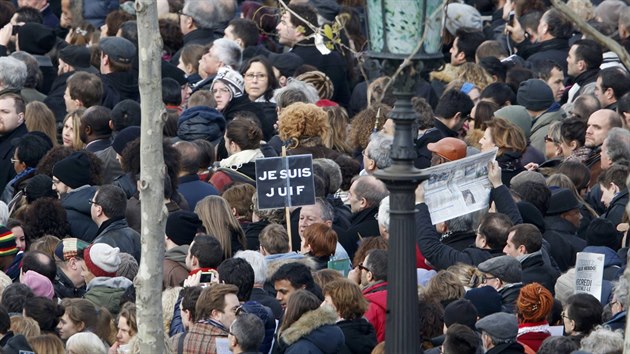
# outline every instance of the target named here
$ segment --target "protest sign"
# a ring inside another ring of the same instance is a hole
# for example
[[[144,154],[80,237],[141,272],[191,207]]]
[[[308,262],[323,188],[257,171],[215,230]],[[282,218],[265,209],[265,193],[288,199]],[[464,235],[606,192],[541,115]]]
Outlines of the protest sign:
[[[601,300],[602,283],[603,278],[604,264],[605,257],[603,254],[583,252],[578,252],[576,260],[576,278],[575,282],[576,288],[576,293],[588,293],[594,296],[599,300]]]
[[[477,154],[458,160],[442,164],[422,170],[421,175],[427,179],[422,183],[425,193],[425,201],[430,212],[432,224],[436,224],[488,207],[491,185],[488,179],[488,163],[496,158],[497,148],[493,150]]]
[[[314,185],[314,180],[311,155],[294,155],[296,156],[278,157],[259,159],[255,160],[256,174],[256,188],[258,204],[258,209],[269,209],[307,205],[311,205],[315,203]]]

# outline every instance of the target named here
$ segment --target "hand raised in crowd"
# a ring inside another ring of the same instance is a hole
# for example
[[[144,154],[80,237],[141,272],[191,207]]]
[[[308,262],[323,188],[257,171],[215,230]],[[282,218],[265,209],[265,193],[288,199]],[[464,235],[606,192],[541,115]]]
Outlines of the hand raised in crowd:
[[[525,169],[529,171],[536,171],[539,167],[539,165],[533,162],[530,162],[524,166]]]
[[[512,24],[506,23],[505,28],[505,32],[510,35],[511,39],[516,43],[521,43],[526,40],[526,33],[525,31],[516,17],[514,17]]]
[[[415,191],[415,202],[416,204],[420,204],[425,202],[424,195],[425,197],[425,192],[423,187],[421,182],[421,184],[419,184]]]
[[[502,185],[501,170],[500,166],[499,166],[497,161],[492,161],[488,163],[488,177],[494,189]]]
[[[13,26],[11,23],[7,23],[5,26],[0,29],[0,45],[7,46],[10,40],[11,35],[12,37]]]

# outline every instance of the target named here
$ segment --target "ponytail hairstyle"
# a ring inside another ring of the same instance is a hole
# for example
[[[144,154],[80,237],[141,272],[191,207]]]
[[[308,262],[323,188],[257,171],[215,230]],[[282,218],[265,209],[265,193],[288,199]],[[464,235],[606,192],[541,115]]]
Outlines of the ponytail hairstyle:
[[[249,150],[258,149],[260,146],[260,142],[263,138],[263,134],[261,128],[256,123],[249,119],[245,118],[240,118],[238,119],[234,119],[228,123],[225,134],[228,139],[238,145],[241,150]]]

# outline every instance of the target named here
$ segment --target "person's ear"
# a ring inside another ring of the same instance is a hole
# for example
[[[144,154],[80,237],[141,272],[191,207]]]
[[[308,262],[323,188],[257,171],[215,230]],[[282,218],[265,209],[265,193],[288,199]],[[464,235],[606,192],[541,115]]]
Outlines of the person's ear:
[[[465,54],[463,51],[459,51],[456,55],[455,57],[457,60],[458,61],[464,61],[465,63],[466,59]]]
[[[581,71],[585,71],[586,69],[586,64],[584,60],[578,60],[576,64],[577,64],[579,70]]]
[[[365,167],[366,171],[372,171],[376,169],[376,166],[375,161],[369,158],[367,158],[367,165]]]
[[[110,119],[108,125],[111,130],[114,130],[114,127],[112,119],[111,121]]]
[[[363,208],[367,208],[368,204],[367,200],[366,199],[362,197],[361,199],[360,197],[359,203],[360,201],[360,206]]]
[[[610,186],[611,190],[615,191],[614,192],[614,193],[618,193],[621,189],[613,182],[611,182]]]
[[[229,344],[231,348],[235,348],[236,347],[238,343],[237,338],[233,335],[231,336],[230,337],[230,342]]]

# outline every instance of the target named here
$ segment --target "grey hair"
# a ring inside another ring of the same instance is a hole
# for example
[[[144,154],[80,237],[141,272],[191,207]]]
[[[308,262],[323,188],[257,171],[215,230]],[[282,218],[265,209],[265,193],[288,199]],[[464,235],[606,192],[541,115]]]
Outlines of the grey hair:
[[[325,192],[329,194],[333,194],[337,192],[341,185],[342,181],[342,175],[341,170],[338,164],[334,161],[330,159],[322,158],[318,158],[313,160],[313,165],[317,165],[323,169],[325,176],[329,181],[329,190]]]
[[[315,204],[316,204],[320,207],[321,213],[321,218],[325,221],[334,221],[334,210],[332,206],[329,202],[322,198],[318,196],[315,200]]]
[[[27,67],[25,63],[13,57],[0,57],[0,85],[3,89],[8,88],[17,89],[21,90],[23,88],[27,78]]]
[[[288,84],[284,87],[275,90],[273,97],[276,102],[277,106],[282,109],[289,105],[288,101],[289,96],[294,95],[298,95],[303,96],[304,101],[300,100],[301,102],[308,103],[314,103],[320,100],[319,95],[317,91],[313,86],[298,80],[290,80]],[[291,100],[290,100],[292,104],[296,100]]]
[[[0,225],[6,225],[9,218],[9,209],[6,203],[2,201],[0,201]]]
[[[390,194],[384,183],[376,178],[372,176],[361,176],[354,181],[354,193],[358,199],[365,198],[367,203],[367,207],[372,207],[378,205],[382,200],[384,198]]]
[[[379,131],[380,132],[373,133],[370,138],[370,141],[367,147],[366,152],[368,158],[374,161],[378,169],[384,169],[392,165],[391,150],[393,142],[393,137],[387,135]]]
[[[599,325],[587,336],[582,339],[580,343],[580,351],[581,350],[593,353],[622,353],[624,345],[624,338],[621,330],[613,331],[609,328]]]
[[[561,127],[562,123],[561,121],[555,121],[549,125],[547,135],[553,140],[554,144],[560,144],[562,141]]]
[[[447,226],[448,231],[455,232],[465,232],[475,230],[478,228],[481,218],[487,213],[487,209],[481,209],[481,210],[469,213],[449,220],[445,222]]]
[[[235,254],[234,258],[241,258],[245,260],[250,264],[253,269],[254,273],[254,283],[257,284],[262,285],[266,282],[267,268],[267,264],[263,255],[256,251],[248,250],[243,251],[239,251]]]
[[[235,0],[187,0],[184,5],[182,12],[193,19],[197,27],[205,29],[218,29],[225,26],[235,15],[237,5]]]
[[[221,38],[215,40],[212,45],[213,48],[215,48],[215,54],[218,60],[229,66],[233,69],[238,71],[240,67],[242,60],[242,50],[240,46],[235,42],[231,40],[225,38]]]
[[[609,130],[608,135],[604,142],[607,148],[607,152],[608,156],[612,162],[617,162],[621,160],[630,160],[630,131],[623,128],[616,127]]]
[[[378,224],[380,225],[387,230],[389,230],[390,220],[390,197],[388,196],[381,200],[378,211]]]
[[[628,282],[626,278],[622,276],[619,280],[613,283],[613,294],[624,310],[628,310],[628,297],[629,289]]]
[[[237,316],[230,328],[230,331],[234,337],[236,337],[240,349],[244,352],[257,352],[265,336],[265,327],[263,322],[257,315],[247,313]]]
[[[70,352],[80,354],[107,354],[107,349],[102,340],[95,334],[91,332],[80,332],[75,334],[68,338],[66,345],[66,349]]]
[[[35,88],[39,85],[43,78],[43,75],[41,70],[36,59],[30,54],[26,52],[22,51],[11,53],[10,57],[13,57],[19,60],[25,64],[27,69],[27,76],[23,86],[27,88]]]

